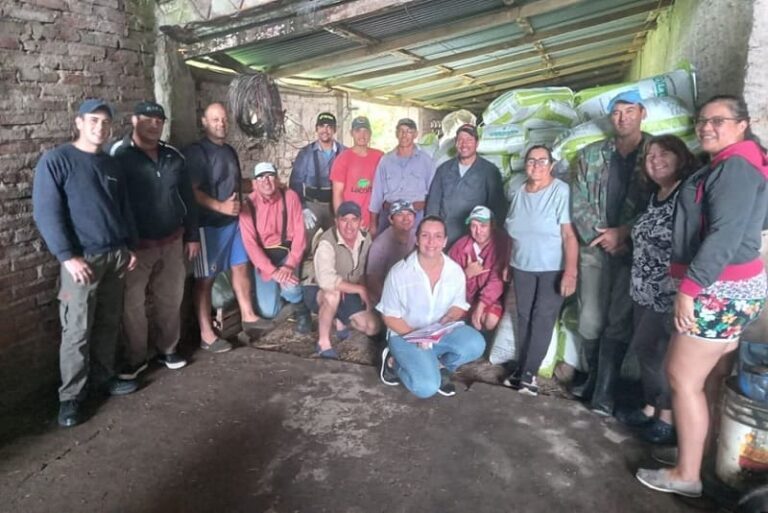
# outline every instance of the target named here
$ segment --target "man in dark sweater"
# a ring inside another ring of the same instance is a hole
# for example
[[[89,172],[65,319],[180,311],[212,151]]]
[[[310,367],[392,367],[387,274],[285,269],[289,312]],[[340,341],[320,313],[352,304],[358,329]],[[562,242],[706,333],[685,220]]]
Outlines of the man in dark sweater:
[[[136,381],[115,378],[114,364],[126,273],[136,267],[137,261],[132,249],[135,238],[135,227],[126,192],[125,176],[118,163],[99,150],[110,133],[113,114],[111,107],[105,101],[92,99],[81,103],[75,122],[78,133],[76,140],[45,153],[36,166],[33,189],[33,215],[38,228],[51,253],[61,262],[61,287],[58,295],[62,328],[60,355],[61,386],[59,390],[60,407],[58,421],[61,426],[70,427],[80,422],[79,406],[86,393],[86,384],[92,388],[104,386],[111,395],[129,394],[137,389]]]
[[[496,219],[506,219],[508,205],[504,195],[501,175],[499,169],[493,164],[477,154],[478,134],[476,127],[470,124],[464,124],[457,130],[456,139],[457,156],[439,166],[431,183],[426,203],[426,216],[439,216],[445,221],[447,233],[447,247],[451,246],[458,238],[464,235],[466,227],[465,222],[471,211],[478,205],[484,205],[490,208]]]
[[[136,270],[128,274],[126,285],[123,318],[124,361],[119,377],[125,379],[135,379],[147,367],[149,333],[158,353],[158,361],[171,369],[181,369],[187,362],[175,351],[180,337],[180,310],[183,297],[186,272],[185,258],[191,260],[200,253],[200,247],[196,205],[184,158],[177,149],[160,140],[166,118],[163,107],[154,102],[144,101],[136,105],[131,120],[133,128],[131,133],[111,146],[110,153],[121,165],[125,172],[128,195],[135,218],[138,235],[137,253],[138,263]],[[151,295],[151,309],[146,308],[147,294]]]

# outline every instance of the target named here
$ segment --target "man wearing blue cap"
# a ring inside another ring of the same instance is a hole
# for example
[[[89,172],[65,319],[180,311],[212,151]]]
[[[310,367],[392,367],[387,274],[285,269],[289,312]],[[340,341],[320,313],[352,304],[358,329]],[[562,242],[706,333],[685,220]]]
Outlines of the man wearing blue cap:
[[[135,243],[135,227],[127,195],[125,177],[119,163],[100,150],[110,133],[113,116],[112,108],[103,100],[92,99],[81,103],[75,122],[78,136],[74,142],[65,144],[45,153],[36,166],[33,189],[33,215],[38,228],[51,253],[61,262],[59,299],[62,330],[60,350],[60,368],[62,384],[58,391],[60,404],[58,422],[61,426],[70,427],[80,423],[80,404],[85,398],[87,384],[91,389],[103,387],[112,395],[125,395],[138,389],[135,381],[115,378],[115,354],[122,310],[126,273],[136,268],[136,258],[131,250]]]
[[[578,281],[579,331],[584,340],[584,350],[590,373],[585,382],[572,390],[575,394],[590,402],[590,410],[601,415],[613,415],[615,390],[623,360],[631,337],[632,323],[632,306],[629,291],[631,261],[630,232],[633,222],[645,208],[647,193],[640,182],[645,147],[651,135],[641,132],[641,123],[647,114],[637,89],[619,93],[609,104],[609,114],[614,133],[612,138],[591,144],[582,149],[572,167],[571,193],[572,205],[571,217],[580,242]]]
[[[110,153],[125,169],[128,195],[135,218],[138,235],[137,254],[139,262],[135,271],[128,274],[125,294],[123,320],[124,361],[119,376],[124,379],[133,379],[146,369],[150,341],[157,350],[157,361],[171,369],[181,369],[188,362],[176,352],[181,332],[181,308],[187,271],[185,261],[194,259],[200,252],[200,237],[198,229],[197,208],[184,157],[177,149],[161,140],[166,117],[162,106],[152,101],[142,101],[136,105],[131,120],[133,130],[110,147]],[[147,308],[147,296],[151,297],[151,308]]]
[[[336,322],[337,338],[344,340],[349,336],[348,325],[371,337],[380,331],[380,321],[372,311],[373,307],[366,284],[364,272],[371,244],[371,236],[361,229],[362,211],[359,205],[352,201],[343,201],[336,211],[334,229],[328,230],[320,237],[315,253],[312,272],[309,277],[309,283],[304,290],[304,301],[311,311],[318,313],[318,332],[317,353],[318,357],[334,359],[338,358],[338,354],[332,346],[330,337],[332,325]]]

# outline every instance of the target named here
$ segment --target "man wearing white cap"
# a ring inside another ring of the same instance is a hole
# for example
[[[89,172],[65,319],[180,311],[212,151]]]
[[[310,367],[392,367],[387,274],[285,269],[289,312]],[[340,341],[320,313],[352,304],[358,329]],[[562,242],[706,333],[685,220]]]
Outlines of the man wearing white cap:
[[[280,187],[274,165],[266,161],[256,164],[253,174],[252,183],[253,189],[239,215],[239,221],[244,247],[255,270],[255,284],[258,309],[264,318],[273,319],[279,311],[281,298],[294,305],[298,333],[308,333],[311,328],[310,316],[302,300],[302,288],[299,283],[298,272],[306,245],[306,236],[300,199],[293,190]]]
[[[571,218],[580,243],[578,280],[579,332],[584,339],[584,350],[589,369],[588,379],[580,386],[574,388],[573,393],[588,401],[593,412],[606,416],[613,415],[615,388],[632,331],[632,302],[629,295],[629,285],[631,264],[630,231],[635,219],[644,211],[647,195],[640,181],[645,149],[650,136],[641,131],[641,123],[647,114],[638,91],[630,90],[617,95],[609,104],[610,120],[614,130],[614,137],[585,146],[580,152],[571,169]]]
[[[487,207],[479,205],[472,210],[465,223],[469,226],[469,233],[458,239],[449,250],[449,256],[464,269],[467,284],[467,300],[471,306],[467,316],[474,329],[491,331],[496,328],[503,312],[502,299],[504,288],[503,275],[509,261],[510,241],[506,233],[495,229],[492,212]]]

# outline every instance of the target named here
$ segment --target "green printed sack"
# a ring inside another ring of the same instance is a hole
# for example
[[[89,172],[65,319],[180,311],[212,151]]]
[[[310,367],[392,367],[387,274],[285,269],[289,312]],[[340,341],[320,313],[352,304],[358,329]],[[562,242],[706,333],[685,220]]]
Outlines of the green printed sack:
[[[519,153],[524,147],[526,143],[526,129],[516,124],[506,124],[504,125],[487,125],[482,127],[477,152],[482,154],[515,153]]]
[[[507,92],[498,97],[488,106],[483,114],[483,122],[487,125],[509,124],[523,121],[529,118],[547,101],[557,101],[562,102],[569,106],[573,106],[573,91],[566,87],[542,87],[544,88],[520,89],[515,89]]]

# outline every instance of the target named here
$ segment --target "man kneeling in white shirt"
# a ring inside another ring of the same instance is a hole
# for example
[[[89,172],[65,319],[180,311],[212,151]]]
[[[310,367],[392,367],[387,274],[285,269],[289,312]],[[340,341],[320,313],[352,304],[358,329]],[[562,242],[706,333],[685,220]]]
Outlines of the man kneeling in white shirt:
[[[466,281],[462,268],[443,253],[447,241],[445,224],[441,218],[428,215],[418,226],[416,237],[417,250],[393,266],[386,278],[380,303],[376,307],[388,329],[388,347],[383,350],[380,377],[386,385],[396,385],[401,383],[417,397],[426,398],[438,393],[445,396],[455,395],[455,388],[450,381],[450,374],[460,366],[481,357],[485,348],[485,342],[480,332],[467,325],[459,325],[433,343],[407,341],[408,333],[438,323],[445,325],[463,319],[470,305],[466,301]]]

